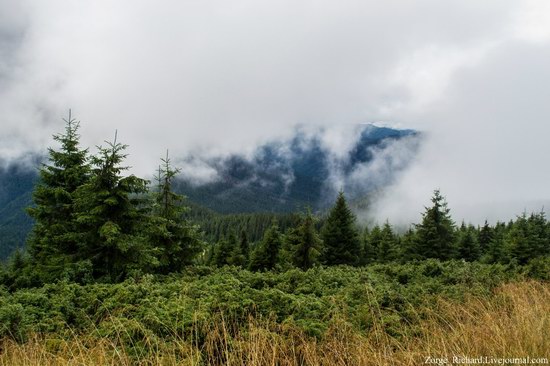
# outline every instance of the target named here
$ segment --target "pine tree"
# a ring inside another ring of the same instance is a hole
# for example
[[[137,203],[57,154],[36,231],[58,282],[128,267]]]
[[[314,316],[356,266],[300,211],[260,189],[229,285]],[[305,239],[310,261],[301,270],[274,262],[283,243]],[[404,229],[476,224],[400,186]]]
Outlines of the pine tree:
[[[440,193],[439,190],[435,190],[432,199],[433,206],[426,209],[423,215],[423,219],[421,224],[416,225],[416,248],[418,255],[422,258],[434,258],[444,260],[452,259],[455,255],[455,225],[450,216],[450,211],[444,198]]]
[[[316,231],[315,226],[314,218],[309,210],[308,210],[304,216],[300,225],[296,228],[292,245],[290,249],[292,254],[291,259],[295,266],[304,270],[311,268],[313,265],[317,264],[322,252],[322,242]]]
[[[337,265],[341,264],[358,265],[361,253],[361,245],[355,225],[355,217],[348,206],[343,193],[344,192],[340,192],[334,206],[331,210],[327,219],[321,231],[321,237],[324,243],[325,248],[324,253],[324,263],[328,265]]]
[[[236,237],[233,231],[226,238],[222,238],[217,244],[214,249],[213,258],[213,264],[218,267],[221,267],[225,265],[229,265],[233,264],[232,259],[237,246],[238,246]]]
[[[65,133],[54,135],[53,139],[61,145],[59,150],[48,148],[49,164],[43,164],[39,172],[40,179],[33,193],[33,206],[27,209],[28,214],[36,221],[27,244],[31,262],[36,272],[40,274],[43,281],[48,282],[59,279],[67,266],[74,262],[79,249],[78,244],[77,226],[75,220],[75,193],[78,188],[89,181],[90,173],[90,168],[88,164],[88,149],[80,149],[79,122],[72,118],[71,110],[68,117],[65,121]]]
[[[368,241],[370,232],[368,226],[366,226],[361,234],[360,241],[361,239],[361,253],[359,263],[360,266],[364,266],[368,263],[368,259],[370,255],[371,251],[370,244]]]
[[[498,222],[497,223],[492,231],[492,237],[490,241],[485,254],[482,258],[483,263],[500,263],[505,261],[506,257],[505,248],[505,238],[506,224]]]
[[[391,226],[387,220],[381,232],[381,236],[380,241],[377,248],[377,258],[378,262],[385,263],[389,262],[394,260],[396,255],[397,242],[397,238],[393,231]]]
[[[230,260],[230,264],[243,267],[247,267],[249,260],[249,247],[248,238],[245,230],[242,228],[238,242],[232,252]]]
[[[481,254],[480,248],[476,238],[475,228],[469,224],[468,228],[463,222],[459,231],[458,246],[458,253],[459,257],[465,260],[470,262],[478,260]]]
[[[531,214],[528,218],[526,212],[519,216],[511,226],[505,238],[505,248],[510,259],[514,259],[521,265],[528,263],[531,259],[548,254],[548,238],[546,221],[544,216],[544,212],[537,214]]]
[[[364,253],[366,260],[366,264],[374,263],[374,262],[378,261],[378,256],[379,250],[382,240],[382,231],[379,225],[375,225],[370,232],[368,238],[366,238],[366,244],[364,248]]]
[[[486,219],[484,223],[484,224],[479,231],[478,236],[478,241],[480,248],[481,252],[484,253],[487,251],[493,237],[493,230],[489,225]]]
[[[243,265],[249,262],[250,258],[250,247],[247,232],[243,229],[241,229],[240,236],[239,247],[240,245],[240,251],[244,258],[244,260]]]
[[[411,226],[405,233],[402,237],[400,243],[400,253],[399,255],[401,263],[404,263],[415,260],[419,258],[416,248],[417,242],[416,233]]]
[[[141,235],[141,228],[147,224],[146,206],[143,196],[147,189],[147,181],[133,175],[125,176],[121,174],[128,168],[121,165],[127,155],[122,152],[128,147],[117,142],[116,135],[113,143],[107,142],[107,147],[98,147],[99,151],[97,156],[93,156],[91,160],[93,166],[91,179],[76,190],[76,219],[79,225],[80,237],[80,258],[92,261],[94,277],[113,281],[117,281],[126,277],[130,272],[147,270],[158,264],[152,249],[145,239]]]
[[[154,203],[147,229],[147,236],[150,243],[158,249],[159,266],[158,271],[165,273],[180,271],[184,266],[192,263],[194,259],[202,250],[203,244],[200,238],[198,226],[190,224],[184,217],[184,213],[189,209],[183,205],[184,196],[177,194],[173,191],[173,180],[180,170],[172,167],[167,151],[165,158],[161,159],[162,164],[159,168],[157,178],[157,188],[154,194]]]
[[[279,256],[282,245],[282,238],[276,221],[273,221],[272,226],[266,231],[262,240],[255,250],[251,259],[250,268],[252,270],[269,270],[274,269],[279,260]]]

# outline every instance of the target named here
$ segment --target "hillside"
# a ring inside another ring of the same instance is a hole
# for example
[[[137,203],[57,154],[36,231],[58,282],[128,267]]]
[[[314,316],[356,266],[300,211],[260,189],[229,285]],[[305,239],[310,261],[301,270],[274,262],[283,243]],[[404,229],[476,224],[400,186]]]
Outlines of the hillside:
[[[349,143],[350,149],[337,157],[324,145],[318,135],[308,136],[298,132],[294,137],[286,141],[272,141],[257,148],[252,158],[236,155],[208,159],[204,162],[216,171],[217,179],[198,185],[191,177],[190,172],[184,171],[175,185],[175,190],[187,196],[197,222],[206,226],[207,238],[217,240],[227,222],[235,221],[234,217],[221,217],[217,214],[272,213],[278,214],[295,212],[308,206],[315,210],[322,210],[332,203],[338,189],[343,189],[351,200],[360,201],[371,192],[378,190],[393,181],[396,172],[406,167],[409,160],[393,159],[390,150],[395,142],[409,138],[405,146],[409,151],[408,159],[412,159],[419,143],[419,135],[414,131],[364,125],[358,127],[357,140]],[[32,221],[23,210],[31,204],[32,191],[37,178],[35,168],[12,164],[0,170],[0,260],[7,258],[15,248],[22,247],[32,226]],[[384,156],[384,169],[368,171],[370,164],[378,156]],[[268,225],[273,216],[265,215],[260,218],[262,228]],[[206,212],[219,218],[214,220],[200,218]],[[334,187],[334,179],[342,183],[342,187]],[[184,161],[198,157],[189,156],[182,159]],[[360,184],[356,184],[360,175]]]
[[[356,141],[350,141],[348,149],[337,155],[326,146],[318,135],[308,136],[298,132],[293,138],[286,141],[271,142],[259,147],[254,153],[252,158],[236,155],[209,159],[201,162],[215,172],[215,177],[210,182],[195,184],[192,174],[184,172],[176,188],[187,196],[189,200],[221,213],[252,212],[292,212],[308,206],[315,210],[323,209],[331,205],[339,189],[343,189],[350,200],[360,199],[372,192],[385,186],[394,180],[396,172],[405,168],[414,156],[419,143],[419,134],[412,130],[401,130],[371,125],[358,126]],[[402,142],[401,146],[407,151],[407,157],[399,156],[392,152],[395,142]],[[370,164],[377,159],[383,159],[380,164]]]

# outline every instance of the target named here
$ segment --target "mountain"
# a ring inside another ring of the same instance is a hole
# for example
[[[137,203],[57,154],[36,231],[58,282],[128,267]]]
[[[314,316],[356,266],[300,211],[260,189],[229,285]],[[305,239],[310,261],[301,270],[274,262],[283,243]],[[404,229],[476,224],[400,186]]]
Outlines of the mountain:
[[[251,213],[258,212],[287,213],[302,209],[307,206],[315,210],[322,210],[331,205],[338,191],[342,188],[350,200],[361,202],[371,193],[381,189],[395,180],[397,174],[406,167],[413,158],[420,142],[420,135],[412,130],[402,130],[370,125],[358,125],[354,131],[352,141],[347,141],[346,147],[337,152],[326,143],[323,133],[309,134],[298,132],[290,139],[270,142],[258,147],[251,156],[237,155],[204,158],[197,156],[189,156],[177,161],[185,168],[175,184],[176,190],[186,195],[194,210],[208,209],[215,213]],[[32,191],[37,178],[37,170],[27,163],[19,165],[13,164],[0,168],[0,260],[6,258],[15,248],[22,247],[32,226],[32,221],[23,209],[31,204]],[[213,176],[206,181],[196,180],[197,162]],[[34,159],[34,165],[38,166],[39,159]]]
[[[332,203],[338,191],[342,188],[350,200],[361,199],[370,193],[380,189],[394,181],[398,172],[404,169],[415,156],[421,136],[413,130],[402,130],[370,125],[361,125],[356,128],[356,141],[352,141],[344,151],[335,152],[323,142],[323,134],[307,135],[299,132],[289,140],[271,142],[261,146],[249,157],[237,155],[201,160],[200,165],[209,169],[214,177],[207,182],[196,183],[190,167],[191,174],[184,169],[176,188],[194,202],[221,213],[247,212],[289,212],[302,209],[307,206],[315,210],[323,209]],[[197,165],[197,157],[189,157],[184,165],[192,167]]]
[[[36,171],[26,166],[11,165],[0,169],[0,260],[8,257],[15,248],[19,248],[23,246],[27,235],[32,226],[32,219],[25,213],[24,208],[30,205],[32,192],[37,176]]]

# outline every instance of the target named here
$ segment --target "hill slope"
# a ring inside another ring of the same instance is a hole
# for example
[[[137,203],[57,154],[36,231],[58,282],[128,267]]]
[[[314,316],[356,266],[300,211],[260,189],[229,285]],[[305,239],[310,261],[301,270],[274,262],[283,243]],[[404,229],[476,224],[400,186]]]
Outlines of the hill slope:
[[[186,195],[195,210],[201,211],[201,206],[210,209],[215,216],[219,213],[253,213],[258,212],[287,213],[302,209],[307,206],[320,211],[331,204],[339,189],[343,189],[351,200],[361,200],[371,192],[381,189],[395,179],[397,173],[413,159],[420,140],[418,134],[411,130],[400,130],[370,125],[361,125],[356,128],[353,141],[348,141],[347,148],[336,153],[324,142],[321,134],[307,135],[298,131],[290,140],[269,142],[257,148],[252,157],[234,155],[205,159],[195,156],[186,157],[180,161],[185,166],[198,161],[215,173],[214,178],[206,182],[196,182],[193,169],[185,168],[175,187],[177,191]],[[13,164],[0,170],[0,260],[5,259],[16,247],[22,247],[32,226],[32,220],[23,210],[31,204],[32,191],[37,178],[36,170],[25,164],[18,166]]]

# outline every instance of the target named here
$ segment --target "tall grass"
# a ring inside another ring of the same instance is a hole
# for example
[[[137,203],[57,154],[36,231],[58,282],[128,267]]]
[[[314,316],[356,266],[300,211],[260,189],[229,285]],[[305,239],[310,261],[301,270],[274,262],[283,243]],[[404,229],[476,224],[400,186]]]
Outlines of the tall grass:
[[[419,310],[415,324],[403,326],[409,329],[396,337],[389,335],[382,321],[376,317],[377,309],[372,309],[374,322],[368,331],[360,331],[350,326],[344,319],[336,320],[321,339],[309,336],[293,325],[279,324],[269,319],[249,317],[247,324],[233,324],[220,315],[217,322],[196,323],[192,333],[198,336],[184,339],[173,336],[169,340],[152,336],[144,338],[140,347],[127,347],[127,330],[122,322],[117,334],[101,337],[95,334],[75,335],[67,339],[58,339],[54,336],[36,335],[21,345],[7,338],[0,343],[0,365],[233,365],[414,365],[423,364],[428,356],[439,358],[458,356],[477,357],[481,356],[511,358],[522,357],[550,357],[550,284],[531,281],[501,285],[490,297],[467,297],[463,303],[439,298],[433,306]],[[134,349],[143,349],[148,351],[135,353]],[[199,334],[207,335],[199,340]]]

